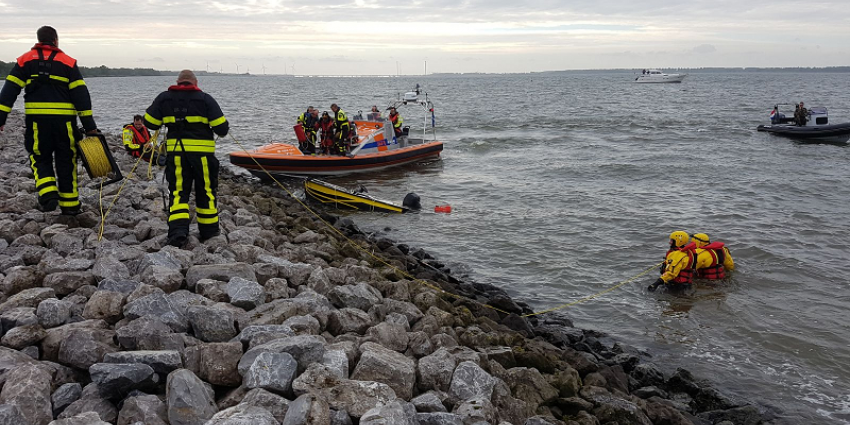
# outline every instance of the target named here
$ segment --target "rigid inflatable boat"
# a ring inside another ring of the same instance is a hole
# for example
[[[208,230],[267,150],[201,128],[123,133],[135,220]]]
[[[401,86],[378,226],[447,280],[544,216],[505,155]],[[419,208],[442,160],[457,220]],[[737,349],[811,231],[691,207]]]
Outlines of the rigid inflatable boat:
[[[433,105],[426,94],[420,92],[417,85],[417,91],[405,93],[404,97],[390,105],[399,109],[403,106],[419,106],[424,112],[425,118],[421,131],[411,132],[409,127],[405,127],[402,135],[397,137],[390,121],[384,120],[374,114],[369,114],[365,117],[361,114],[355,115],[351,122],[357,138],[345,155],[314,155],[302,153],[295,144],[281,143],[274,143],[249,151],[239,151],[230,153],[230,160],[232,164],[242,167],[262,178],[267,170],[271,174],[293,176],[317,176],[340,175],[378,170],[416,162],[427,162],[439,159],[444,143],[436,140],[436,135]],[[427,117],[430,113],[430,129]],[[420,101],[420,95],[425,96]]]
[[[758,125],[757,131],[766,132],[800,141],[809,142],[837,143],[841,144],[846,143],[850,140],[850,123],[829,124],[827,109],[823,107],[814,107],[808,110],[807,122],[803,125],[797,125],[794,118],[787,117],[779,111],[778,104],[771,113],[771,125]]]

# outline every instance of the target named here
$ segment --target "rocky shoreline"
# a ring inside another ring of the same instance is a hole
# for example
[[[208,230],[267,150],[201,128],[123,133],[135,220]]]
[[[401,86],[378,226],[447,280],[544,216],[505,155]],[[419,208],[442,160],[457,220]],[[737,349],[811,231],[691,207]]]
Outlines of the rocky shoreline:
[[[554,313],[528,319],[519,316],[530,309],[494,286],[459,281],[427,252],[360,231],[351,220],[323,214],[322,218],[366,250],[358,249],[275,187],[223,170],[218,193],[222,235],[200,244],[194,233],[184,250],[164,245],[167,228],[159,180],[135,179],[125,186],[109,217],[99,242],[98,186],[80,171],[80,193],[85,213],[75,217],[39,212],[23,143],[23,116],[13,113],[0,137],[0,181],[0,386],[0,425],[197,425],[488,424],[651,425],[753,425],[771,422],[771,417],[753,406],[729,398],[683,369],[666,376],[638,350],[609,340],[600,333],[576,329],[565,315]],[[396,270],[378,262],[365,251],[373,252],[395,267],[465,299],[455,298],[406,278]],[[122,151],[119,137],[107,136],[125,176],[132,167],[131,158]],[[107,206],[121,184],[104,187],[104,202]]]

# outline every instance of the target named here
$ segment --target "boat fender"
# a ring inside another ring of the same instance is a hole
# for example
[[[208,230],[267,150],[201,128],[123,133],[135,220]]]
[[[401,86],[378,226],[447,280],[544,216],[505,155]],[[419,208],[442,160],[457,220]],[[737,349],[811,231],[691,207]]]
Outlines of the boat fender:
[[[407,207],[412,210],[421,210],[420,196],[412,191],[406,195],[403,201],[403,206]]]
[[[304,143],[307,142],[307,138],[304,127],[300,124],[296,124],[293,128],[295,132],[297,141],[300,143]]]
[[[447,205],[436,205],[434,209],[435,213],[451,213],[452,209],[451,205],[445,204]]]

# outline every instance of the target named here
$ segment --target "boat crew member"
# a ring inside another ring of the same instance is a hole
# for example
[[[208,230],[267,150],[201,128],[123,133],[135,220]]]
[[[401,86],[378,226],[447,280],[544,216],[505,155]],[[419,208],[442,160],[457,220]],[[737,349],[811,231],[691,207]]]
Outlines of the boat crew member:
[[[81,211],[77,179],[77,155],[76,142],[82,138],[76,122],[78,115],[87,135],[94,135],[98,133],[93,116],[90,96],[76,61],[58,48],[58,35],[55,29],[49,26],[43,26],[37,30],[38,43],[18,59],[8,76],[0,94],[0,131],[2,131],[8,115],[21,90],[25,90],[25,146],[34,175],[39,205],[42,211],[53,211],[59,206],[63,214],[76,215]]]
[[[396,138],[400,138],[403,133],[402,127],[403,123],[403,119],[398,113],[395,107],[391,107],[390,110],[389,119],[392,123]]]
[[[683,289],[689,286],[693,279],[696,262],[695,245],[689,243],[689,235],[683,231],[675,231],[670,234],[670,246],[665,259],[661,277],[648,287],[648,291],[653,291],[659,286],[664,285],[668,288]]]
[[[376,105],[372,105],[371,110],[369,115],[369,119],[377,121],[377,120],[381,120],[381,113]]]
[[[326,154],[330,154],[334,139],[334,121],[330,117],[327,111],[324,111],[319,121],[319,128],[321,131],[321,145],[322,153]]]
[[[724,279],[726,276],[726,271],[732,271],[735,267],[732,257],[729,251],[722,242],[711,242],[709,236],[703,233],[700,233],[692,235],[692,241],[696,247],[695,251],[697,256],[696,269],[696,277],[704,279],[715,280]]]
[[[179,247],[186,243],[189,232],[190,218],[188,201],[194,185],[195,191],[195,206],[200,240],[204,241],[220,234],[216,195],[218,182],[219,162],[215,156],[214,133],[225,137],[229,128],[229,124],[215,99],[198,88],[196,77],[191,70],[184,70],[179,73],[176,84],[158,96],[147,110],[145,116],[145,126],[155,130],[164,125],[168,128],[166,145],[168,154],[165,172],[170,194],[167,244]]]
[[[347,148],[346,143],[348,142],[350,130],[350,124],[344,111],[339,108],[337,104],[331,104],[331,109],[335,115],[334,116],[334,154],[345,155]]]
[[[799,126],[805,126],[807,121],[808,115],[808,110],[804,106],[804,102],[801,101],[796,107],[794,116],[796,125]]]
[[[128,124],[123,127],[122,136],[125,149],[134,157],[137,158],[141,156],[143,160],[150,162],[153,156],[158,156],[151,150],[145,150],[151,138],[151,134],[144,124],[142,115],[135,115],[132,124]]]
[[[301,125],[304,130],[306,137],[306,141],[299,146],[302,152],[306,154],[311,154],[315,153],[317,122],[318,124],[318,110],[311,106],[309,106],[306,112],[302,113],[297,119],[297,123]]]

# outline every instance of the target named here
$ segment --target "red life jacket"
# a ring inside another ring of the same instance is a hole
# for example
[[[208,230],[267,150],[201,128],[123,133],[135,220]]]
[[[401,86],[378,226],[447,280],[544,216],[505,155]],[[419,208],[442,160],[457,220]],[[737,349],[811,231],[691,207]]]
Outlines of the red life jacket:
[[[138,145],[143,146],[150,141],[151,136],[148,130],[146,128],[144,132],[141,132],[136,128],[134,124],[128,124],[123,128],[132,130],[134,134],[134,140]],[[131,154],[135,157],[140,157],[142,149],[131,151]]]
[[[671,284],[690,284],[692,281],[695,274],[696,264],[695,244],[691,243],[677,250],[687,253],[689,262],[688,266],[680,270],[679,274],[674,279],[669,282]],[[670,249],[668,253],[668,254],[674,250]]]
[[[725,258],[724,242],[713,242],[701,248],[705,250],[712,256],[712,262],[710,266],[697,270],[697,277],[705,279],[714,280],[725,279],[725,269],[723,265]]]

